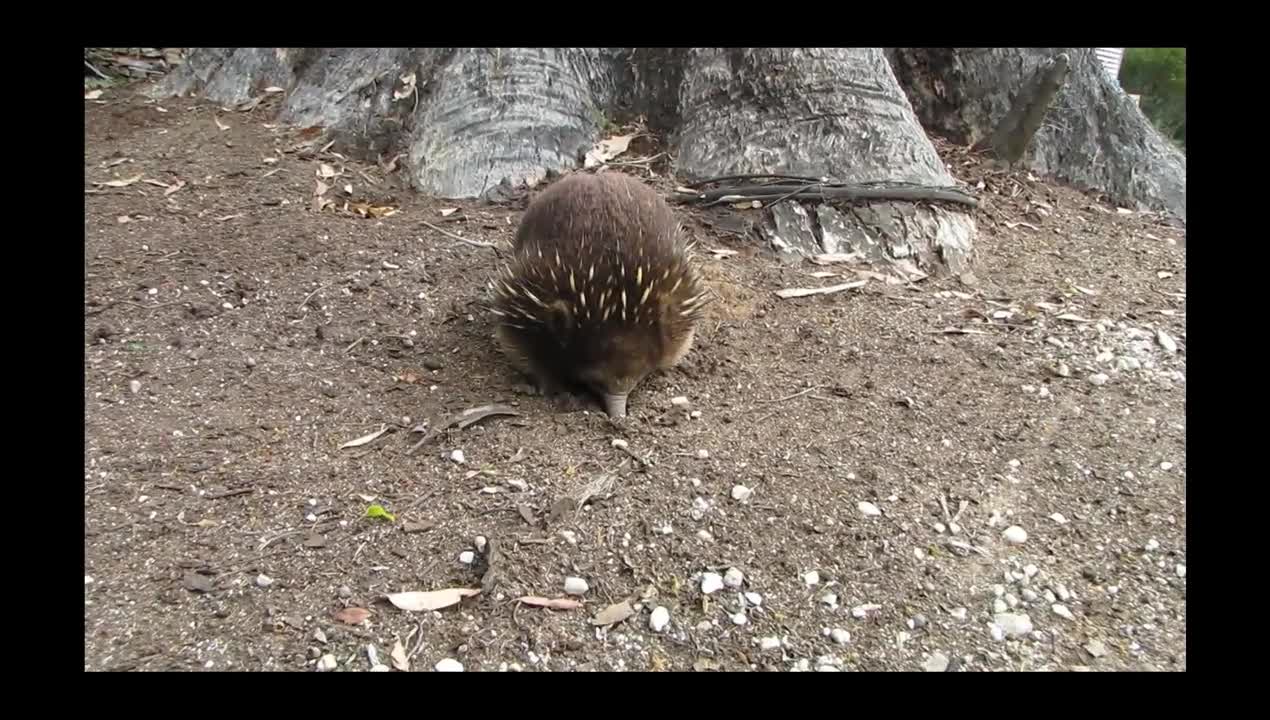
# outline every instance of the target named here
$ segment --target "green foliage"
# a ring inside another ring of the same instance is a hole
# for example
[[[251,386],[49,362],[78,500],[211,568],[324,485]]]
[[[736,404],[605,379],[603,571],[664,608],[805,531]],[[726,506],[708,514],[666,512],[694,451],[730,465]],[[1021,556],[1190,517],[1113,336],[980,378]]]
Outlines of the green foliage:
[[[371,518],[386,519],[390,522],[395,521],[395,516],[387,511],[380,505],[372,505],[367,508],[366,517]]]
[[[1186,48],[1127,48],[1123,59],[1120,76],[1121,84],[1127,92],[1141,96],[1141,106],[1144,113],[1161,132],[1185,149],[1186,135]]]

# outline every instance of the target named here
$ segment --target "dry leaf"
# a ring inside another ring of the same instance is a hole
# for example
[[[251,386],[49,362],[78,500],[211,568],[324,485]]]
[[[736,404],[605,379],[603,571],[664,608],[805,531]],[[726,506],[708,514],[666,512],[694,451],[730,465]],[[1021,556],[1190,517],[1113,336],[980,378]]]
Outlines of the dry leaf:
[[[284,92],[283,88],[275,86],[270,86],[265,89],[265,93],[273,94],[278,93]]]
[[[584,604],[580,601],[572,598],[548,598],[533,596],[518,597],[518,601],[524,604],[537,607],[543,607],[558,610],[572,610],[581,608]]]
[[[330,190],[330,186],[326,184],[320,180],[317,180],[314,195],[319,197],[324,195]]]
[[[187,185],[186,181],[178,180],[174,185],[168,186],[164,193],[164,197],[169,196],[182,189]]]
[[[815,295],[834,293],[852,289],[858,288],[866,284],[868,280],[856,280],[847,283],[819,288],[792,288],[775,291],[776,295],[783,299],[797,298]]]
[[[602,626],[612,625],[623,621],[634,614],[634,610],[628,601],[623,600],[602,610],[592,618],[592,624]]]
[[[344,443],[339,449],[343,449],[361,446],[366,444],[376,439],[382,435],[387,431],[387,424],[382,424],[380,430]]]
[[[336,175],[336,170],[330,165],[326,163],[321,163],[318,172],[318,176],[325,179],[334,178]]]
[[[458,211],[458,208],[444,208],[439,211],[442,217],[447,217]]]
[[[1092,322],[1093,321],[1071,313],[1067,313],[1057,316],[1057,319],[1067,321],[1069,322],[1084,323]]]
[[[408,672],[410,668],[409,660],[404,647],[400,640],[395,642],[390,654],[392,665],[398,670],[404,672]]]
[[[351,625],[357,625],[362,623],[370,616],[371,612],[367,609],[359,607],[346,607],[335,613],[334,619],[340,622]]]
[[[143,174],[139,174],[129,178],[94,183],[95,185],[104,187],[119,188],[127,187],[139,181],[143,178]]]
[[[359,494],[358,493],[358,497],[367,503],[373,503],[377,497],[373,495]]]
[[[624,153],[635,135],[621,135],[608,138],[597,143],[586,155],[583,167],[590,168],[608,161]]]
[[[224,131],[230,129],[230,126],[220,121],[219,117],[214,116],[214,121],[219,130]]]
[[[480,593],[480,589],[458,588],[447,588],[442,590],[430,591],[414,591],[391,594],[386,598],[399,609],[414,612],[439,610],[459,603],[463,598],[474,596]]]
[[[83,95],[85,100],[95,100],[101,97],[104,91],[100,89],[96,89],[87,92]]]

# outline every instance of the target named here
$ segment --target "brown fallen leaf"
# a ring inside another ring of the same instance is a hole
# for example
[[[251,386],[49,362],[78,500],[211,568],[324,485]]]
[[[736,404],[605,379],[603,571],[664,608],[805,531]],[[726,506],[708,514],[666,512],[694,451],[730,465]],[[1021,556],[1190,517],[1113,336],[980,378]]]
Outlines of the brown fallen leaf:
[[[390,653],[392,664],[397,670],[404,672],[408,672],[410,668],[410,662],[404,647],[400,640],[397,640],[394,645]]]
[[[624,153],[635,135],[630,134],[610,137],[597,143],[586,155],[583,167],[590,168],[608,161]]]
[[[396,607],[403,610],[414,612],[439,610],[457,604],[464,598],[474,596],[480,593],[480,589],[462,588],[447,588],[442,590],[430,591],[413,591],[391,594],[387,595],[387,599]]]
[[[129,186],[139,181],[143,178],[143,174],[138,174],[138,175],[128,178],[114,180],[102,182],[95,182],[94,185],[101,187],[121,188]]]
[[[541,607],[557,610],[572,610],[581,608],[584,604],[580,601],[572,598],[547,598],[535,596],[524,596],[516,599],[520,602],[526,605]]]
[[[351,625],[358,625],[368,619],[371,614],[370,610],[359,607],[348,607],[342,609],[334,614],[334,619],[340,622]]]
[[[612,625],[623,621],[630,617],[634,614],[634,610],[629,601],[625,600],[608,607],[602,610],[593,617],[591,622],[595,625],[600,626]]]
[[[387,432],[388,426],[382,423],[380,430],[349,441],[341,445],[339,449],[344,449],[358,447],[371,442]]]

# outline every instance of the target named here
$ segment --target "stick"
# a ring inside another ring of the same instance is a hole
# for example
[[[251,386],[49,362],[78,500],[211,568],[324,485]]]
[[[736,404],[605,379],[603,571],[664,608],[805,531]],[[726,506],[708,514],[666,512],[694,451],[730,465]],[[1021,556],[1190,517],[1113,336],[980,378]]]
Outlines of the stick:
[[[493,243],[469,240],[429,222],[421,220],[420,222],[425,226],[450,238],[474,247],[494,249],[497,246]]]
[[[84,61],[84,65],[95,74],[102,79],[109,81],[110,78],[95,67],[86,59]]]
[[[785,396],[780,398],[768,400],[759,400],[760,403],[777,403],[796,398],[809,393],[821,388],[821,386],[813,386],[802,391]]]

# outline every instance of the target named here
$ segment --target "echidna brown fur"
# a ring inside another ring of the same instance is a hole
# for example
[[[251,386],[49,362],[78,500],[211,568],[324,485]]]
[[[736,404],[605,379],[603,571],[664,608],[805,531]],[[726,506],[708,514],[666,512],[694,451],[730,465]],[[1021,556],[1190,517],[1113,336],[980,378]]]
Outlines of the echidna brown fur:
[[[548,393],[584,388],[596,394],[610,416],[625,417],[628,394],[649,374],[676,366],[691,349],[707,293],[694,265],[691,248],[673,211],[656,192],[638,180],[614,171],[597,174],[574,174],[554,183],[531,202],[519,225],[510,262],[490,285],[495,297],[493,311],[497,318],[496,340],[512,363]]]

